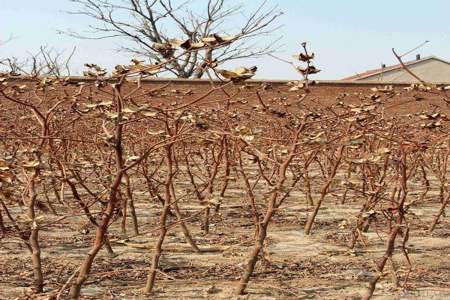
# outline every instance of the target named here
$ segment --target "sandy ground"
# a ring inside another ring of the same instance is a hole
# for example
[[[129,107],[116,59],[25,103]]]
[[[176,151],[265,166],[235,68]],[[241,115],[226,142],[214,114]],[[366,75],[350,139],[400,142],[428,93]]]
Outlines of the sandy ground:
[[[384,233],[371,231],[367,233],[367,246],[360,245],[356,251],[350,251],[346,245],[349,238],[349,230],[339,226],[343,220],[350,219],[359,209],[358,198],[350,198],[349,203],[342,205],[338,204],[339,197],[329,196],[320,212],[311,236],[304,236],[302,229],[308,212],[302,192],[294,192],[276,216],[270,228],[263,260],[258,263],[246,296],[236,297],[231,295],[243,270],[245,260],[252,243],[254,228],[245,205],[240,201],[244,195],[237,189],[230,189],[219,214],[213,216],[210,234],[205,236],[199,229],[201,220],[193,219],[189,224],[195,238],[201,248],[211,250],[201,254],[194,254],[185,242],[179,226],[172,228],[165,242],[161,268],[162,272],[158,276],[156,290],[153,299],[358,299],[374,269],[373,260],[383,255],[384,243],[377,234],[384,238]],[[431,236],[425,230],[437,207],[431,194],[427,202],[412,209],[410,219],[412,230],[408,245],[412,269],[406,290],[394,288],[391,278],[391,267],[386,268],[386,275],[378,284],[374,299],[450,299],[450,222],[446,216]],[[159,204],[150,203],[142,194],[138,199],[138,215],[143,235],[126,238],[120,234],[117,223],[112,226],[112,244],[117,256],[111,259],[103,249],[99,254],[89,279],[83,289],[83,297],[87,299],[143,299],[140,291],[144,284],[152,253],[152,249],[158,233],[155,229],[158,218]],[[82,234],[72,221],[62,222],[42,231],[41,235],[47,290],[58,290],[77,267],[86,253],[93,233]],[[29,255],[16,239],[6,238],[0,244],[0,299],[24,298],[32,283]],[[409,266],[397,246],[394,259],[397,264],[400,281],[404,279]],[[201,207],[184,202],[182,206],[185,215],[198,211]],[[85,221],[78,219],[80,225]]]

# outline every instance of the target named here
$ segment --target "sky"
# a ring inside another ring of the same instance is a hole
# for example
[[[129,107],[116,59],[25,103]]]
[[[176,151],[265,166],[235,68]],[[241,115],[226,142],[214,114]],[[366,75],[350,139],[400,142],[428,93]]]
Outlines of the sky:
[[[277,5],[284,14],[278,20],[278,24],[282,26],[278,31],[265,39],[281,38],[275,56],[292,61],[292,55],[298,52],[299,44],[304,41],[308,42],[308,47],[316,54],[315,65],[322,71],[314,77],[323,80],[339,79],[379,67],[382,63],[389,65],[397,62],[390,49],[395,48],[399,53],[403,53],[428,40],[427,44],[404,58],[406,60],[414,59],[416,53],[420,53],[422,57],[433,55],[450,61],[450,24],[449,20],[450,0],[298,0],[267,0],[268,5]],[[77,50],[72,61],[72,70],[80,73],[85,62],[92,62],[110,68],[117,64],[129,63],[129,55],[117,51],[118,45],[127,42],[120,40],[82,40],[56,33],[60,30],[70,30],[83,31],[91,21],[87,18],[65,13],[78,7],[68,0],[0,0],[0,41],[4,41],[12,37],[10,41],[0,47],[0,58],[13,56],[24,57],[29,53],[35,53],[41,45],[46,45],[69,52],[76,45]],[[225,67],[230,68],[254,65],[259,66],[256,78],[275,79],[295,79],[300,78],[292,66],[270,57],[231,62]],[[243,2],[248,10],[256,7],[261,0],[226,0],[237,2]],[[199,10],[206,5],[207,0],[191,0],[194,9]]]

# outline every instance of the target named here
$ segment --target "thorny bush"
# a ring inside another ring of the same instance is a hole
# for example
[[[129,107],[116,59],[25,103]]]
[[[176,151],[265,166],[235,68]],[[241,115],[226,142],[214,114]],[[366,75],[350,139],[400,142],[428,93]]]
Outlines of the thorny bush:
[[[193,220],[201,220],[199,231],[209,234],[211,217],[226,209],[244,210],[254,227],[254,238],[236,294],[244,294],[258,260],[264,256],[265,241],[273,218],[293,191],[302,191],[306,197],[295,199],[311,209],[304,230],[307,235],[314,234],[315,219],[331,194],[340,192],[343,207],[351,196],[360,200],[361,211],[340,225],[351,233],[349,248],[354,250],[367,244],[367,231],[375,231],[386,240],[385,254],[377,260],[364,300],[371,297],[387,263],[393,264],[393,251],[402,253],[411,268],[408,249],[410,207],[421,205],[431,189],[440,190],[431,232],[437,227],[450,200],[446,173],[450,151],[447,116],[438,109],[401,117],[384,113],[395,104],[395,98],[402,93],[438,94],[447,103],[446,88],[414,85],[402,91],[391,87],[377,88],[361,96],[359,103],[349,103],[344,93],[330,106],[315,100],[308,84],[293,83],[290,99],[266,99],[263,91],[269,87],[248,84],[244,81],[253,75],[257,68],[241,68],[234,71],[215,70],[225,78],[223,82],[211,81],[211,88],[201,95],[193,91],[181,92],[164,83],[151,90],[143,88],[141,76],[155,74],[161,66],[146,66],[135,60],[130,66],[117,66],[115,75],[106,78],[106,70],[91,64],[86,74],[94,79],[78,81],[53,77],[16,80],[5,74],[1,77],[0,100],[1,134],[0,154],[0,220],[2,239],[15,238],[30,252],[36,294],[44,292],[46,279],[43,270],[42,253],[51,250],[40,246],[40,232],[77,217],[85,217],[85,233],[94,230],[90,249],[65,284],[49,292],[58,298],[65,294],[70,285],[69,297],[78,299],[83,285],[88,279],[97,254],[103,248],[114,258],[114,236],[121,235],[129,239],[148,234],[148,229],[136,211],[137,194],[160,206],[159,223],[151,230],[159,234],[150,254],[151,260],[143,293],[152,293],[157,279],[164,242],[171,237],[167,233],[179,226],[192,251],[198,253],[215,251],[213,245],[202,244],[192,232]],[[246,194],[241,207],[225,206],[230,187],[242,189]],[[410,184],[412,180],[421,180],[423,189],[420,193],[411,195]],[[309,54],[298,57],[308,65],[302,72],[307,78],[313,57]],[[255,93],[255,101],[240,97],[244,89]],[[197,205],[197,211],[187,215],[183,208],[189,205]],[[430,175],[438,178],[439,186],[430,185]],[[119,223],[120,233],[110,228],[113,223]],[[406,286],[409,272],[400,284],[395,276],[397,284]],[[132,225],[132,233],[126,231],[128,222]]]

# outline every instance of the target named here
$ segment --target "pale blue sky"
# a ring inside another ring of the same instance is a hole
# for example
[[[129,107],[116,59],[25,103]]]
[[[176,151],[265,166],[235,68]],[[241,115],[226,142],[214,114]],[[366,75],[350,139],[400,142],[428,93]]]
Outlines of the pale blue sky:
[[[317,54],[316,65],[323,70],[316,78],[323,79],[337,79],[370,69],[379,67],[381,63],[391,64],[396,62],[391,52],[392,46],[402,53],[427,40],[431,42],[419,50],[422,56],[435,55],[450,61],[450,0],[281,0],[268,0],[269,4],[278,4],[284,14],[278,21],[284,26],[277,33],[283,36],[278,56],[289,59],[297,50],[297,45],[303,41],[308,41],[310,48]],[[46,44],[61,49],[68,49],[76,45],[78,50],[73,61],[75,71],[81,70],[84,62],[94,62],[108,67],[127,62],[128,56],[114,52],[116,41],[101,40],[97,41],[79,40],[55,33],[57,29],[69,29],[83,30],[88,23],[87,19],[77,16],[67,15],[64,11],[75,7],[67,0],[0,0],[0,41],[14,35],[14,40],[0,48],[0,57],[11,56],[24,56],[27,51],[34,52],[42,45]],[[240,65],[255,64],[259,66],[258,78],[286,79],[296,78],[297,74],[290,67],[271,58],[231,63],[232,67]],[[254,0],[241,0],[253,8],[260,1]],[[207,0],[196,0],[196,5],[201,6]],[[404,59],[414,58],[415,52]]]

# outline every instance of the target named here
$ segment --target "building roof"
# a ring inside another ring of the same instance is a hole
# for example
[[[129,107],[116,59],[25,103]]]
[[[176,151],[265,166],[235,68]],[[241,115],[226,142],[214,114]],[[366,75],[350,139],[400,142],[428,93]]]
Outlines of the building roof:
[[[396,64],[398,65],[387,66],[387,67],[370,70],[348,77],[341,79],[350,81],[363,79],[382,73],[384,73],[402,68],[402,64]],[[430,56],[410,61],[403,63],[407,66],[410,66],[427,61],[431,60],[435,60],[443,62],[450,65],[450,62],[447,61],[443,59],[433,56]]]

